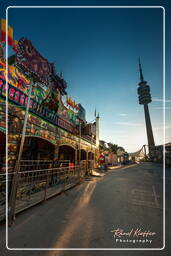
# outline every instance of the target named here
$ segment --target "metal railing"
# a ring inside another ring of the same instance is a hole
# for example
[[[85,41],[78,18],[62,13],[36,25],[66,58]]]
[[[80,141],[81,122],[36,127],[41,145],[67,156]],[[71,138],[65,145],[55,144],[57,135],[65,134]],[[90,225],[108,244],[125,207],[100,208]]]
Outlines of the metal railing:
[[[43,169],[29,170],[21,171],[22,167],[23,169],[22,164],[26,170],[26,166],[29,168],[31,167],[22,163],[21,164],[21,168],[17,176],[17,192],[15,204],[15,214],[22,211],[45,200],[66,190],[73,187],[81,181],[84,177],[86,175],[87,167],[84,170],[84,167],[79,165],[72,167],[49,168]],[[0,174],[0,220],[5,219],[5,213],[6,191],[6,174]],[[8,184],[9,198],[10,196],[11,186],[14,175],[14,173],[8,173]]]
[[[6,206],[6,173],[1,173],[0,176],[0,221],[4,219],[5,218]],[[13,177],[13,173],[8,173],[8,191],[10,191],[10,187]]]
[[[20,171],[38,170],[50,168],[54,167],[53,166],[53,161],[51,160],[22,160],[24,159],[20,160]]]
[[[94,143],[92,144],[96,144],[96,140],[91,137],[92,136],[82,134],[81,137],[89,142]]]

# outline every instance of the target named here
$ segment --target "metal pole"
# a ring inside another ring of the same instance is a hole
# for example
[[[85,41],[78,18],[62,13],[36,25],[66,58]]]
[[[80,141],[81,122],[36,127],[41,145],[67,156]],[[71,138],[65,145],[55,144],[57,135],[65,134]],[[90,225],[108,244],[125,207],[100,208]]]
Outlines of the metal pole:
[[[148,141],[149,155],[151,158],[151,148],[152,150],[154,146],[155,146],[153,134],[151,122],[150,117],[148,106],[149,105],[145,104],[144,105],[145,120],[146,124],[147,136]]]
[[[146,149],[146,145],[144,145],[144,147],[145,159],[147,159]]]
[[[93,168],[91,167],[93,166],[92,162],[93,158],[92,147],[92,139],[93,137],[91,133],[91,165],[90,163],[91,170],[90,170],[91,172]]]
[[[79,121],[79,165],[81,161],[81,121]]]
[[[9,225],[13,225],[12,224],[15,218],[15,208],[17,192],[18,178],[18,174],[20,170],[20,162],[23,151],[24,142],[25,140],[25,136],[27,124],[29,108],[30,104],[30,100],[32,91],[33,83],[33,79],[31,79],[30,87],[29,89],[28,102],[26,108],[24,121],[21,138],[20,146],[18,156],[14,170],[14,174],[11,188],[9,202]]]
[[[79,178],[81,178],[81,122],[79,119]]]

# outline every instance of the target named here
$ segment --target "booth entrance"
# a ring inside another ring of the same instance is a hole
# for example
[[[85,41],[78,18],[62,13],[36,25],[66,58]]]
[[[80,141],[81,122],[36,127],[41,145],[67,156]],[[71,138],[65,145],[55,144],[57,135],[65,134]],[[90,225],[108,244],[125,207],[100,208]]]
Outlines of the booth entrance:
[[[75,150],[74,148],[67,145],[63,145],[59,147],[59,158],[58,156],[59,161],[68,161],[72,163],[75,163]]]
[[[88,152],[88,160],[94,160],[94,153],[92,152]]]
[[[25,140],[22,156],[22,159],[25,160],[53,160],[54,156],[54,145],[48,141],[40,138],[32,137],[26,137]]]

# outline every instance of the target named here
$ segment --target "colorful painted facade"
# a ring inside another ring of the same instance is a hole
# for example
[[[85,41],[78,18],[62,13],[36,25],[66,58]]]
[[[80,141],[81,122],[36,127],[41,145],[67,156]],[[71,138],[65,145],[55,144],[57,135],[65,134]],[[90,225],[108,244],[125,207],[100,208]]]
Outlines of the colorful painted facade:
[[[81,160],[87,161],[92,159],[96,166],[99,153],[98,141],[99,139],[99,116],[92,125],[93,129],[87,129],[87,125],[91,126],[91,124],[87,124],[85,117],[81,119],[80,114],[84,115],[84,108],[69,97],[66,97],[66,89],[67,85],[64,79],[56,74],[54,66],[42,57],[32,45],[30,41],[26,39],[21,39],[18,44],[17,52],[13,57],[14,61],[8,65],[8,74],[6,74],[6,63],[2,55],[0,61],[0,130],[1,142],[0,159],[1,163],[0,167],[2,173],[5,169],[5,149],[2,149],[5,142],[6,130],[5,113],[6,109],[5,105],[6,93],[6,75],[8,76],[8,161],[9,171],[13,171],[18,154],[25,115],[25,111],[28,100],[28,95],[31,79],[34,81],[29,109],[29,113],[26,131],[26,138],[22,158],[29,160],[30,158],[36,160],[46,159],[59,160],[68,160],[65,158],[69,157],[71,162],[77,163]],[[45,76],[46,72],[50,72],[50,77]],[[36,65],[30,65],[30,59]],[[24,57],[24,61],[22,63],[22,57]],[[72,156],[68,155],[70,151]],[[30,72],[33,70],[33,74]],[[68,104],[72,102],[74,104]]]

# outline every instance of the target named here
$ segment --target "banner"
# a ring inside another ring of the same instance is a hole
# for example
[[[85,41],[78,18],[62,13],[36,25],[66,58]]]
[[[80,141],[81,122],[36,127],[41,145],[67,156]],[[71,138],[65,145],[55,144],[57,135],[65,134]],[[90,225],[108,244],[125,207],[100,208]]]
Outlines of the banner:
[[[5,19],[1,19],[1,42],[4,43],[6,42],[6,21]],[[13,44],[13,29],[12,27],[8,25],[8,45],[12,46]]]
[[[81,104],[78,104],[78,118],[84,122],[86,122],[86,112],[84,108],[83,108]]]

